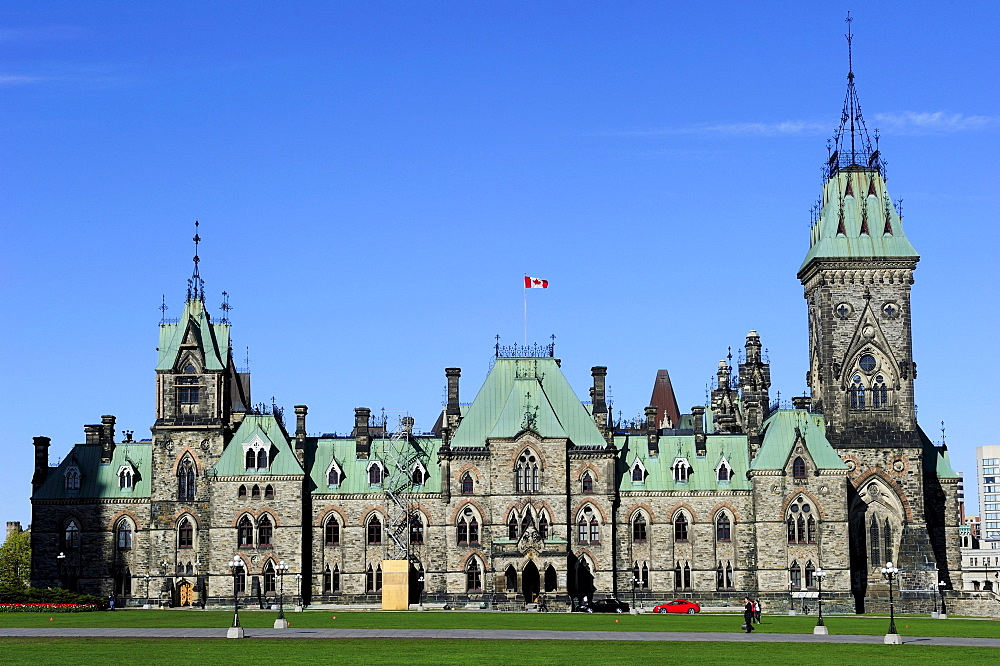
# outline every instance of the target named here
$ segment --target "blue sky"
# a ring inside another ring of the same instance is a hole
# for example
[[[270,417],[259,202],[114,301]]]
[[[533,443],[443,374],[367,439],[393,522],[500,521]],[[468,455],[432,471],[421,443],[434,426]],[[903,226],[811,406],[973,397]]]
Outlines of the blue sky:
[[[552,286],[528,293],[528,339],[544,341],[553,333],[564,370],[581,397],[586,397],[592,365],[607,365],[614,410],[628,417],[642,412],[658,368],[669,369],[683,410],[702,401],[718,360],[756,328],[769,352],[775,386],[785,398],[802,393],[807,365],[806,309],[795,273],[807,249],[809,208],[820,193],[820,168],[841,111],[847,71],[844,16],[851,7],[834,3],[362,2],[207,3],[7,2],[0,11],[0,218],[4,228],[0,399],[10,408],[3,438],[6,520],[30,521],[31,436],[51,436],[53,465],[103,413],[145,438],[154,417],[154,371],[161,294],[177,317],[191,270],[193,221],[201,221],[202,273],[213,312],[230,292],[235,353],[241,366],[249,348],[255,402],[310,405],[310,432],[348,431],[356,405],[414,415],[418,428],[431,428],[444,399],[444,367],[462,366],[462,400],[471,401],[488,369],[495,334],[508,343],[522,339],[523,273],[545,278]],[[997,315],[998,132],[997,3],[869,2],[855,8],[855,73],[867,125],[880,128],[891,196],[902,199],[906,232],[922,255],[912,296],[919,419],[935,441],[944,419],[954,465],[974,477],[974,447],[998,442],[991,414]]]

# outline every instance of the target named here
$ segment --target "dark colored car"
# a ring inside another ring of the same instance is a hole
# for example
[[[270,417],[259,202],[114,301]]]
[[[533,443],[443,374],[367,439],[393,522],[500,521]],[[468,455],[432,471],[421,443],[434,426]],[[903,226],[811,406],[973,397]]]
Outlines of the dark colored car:
[[[700,606],[698,603],[686,600],[676,600],[659,605],[653,608],[653,613],[679,613],[694,614],[700,612]]]
[[[592,603],[588,606],[580,608],[584,612],[595,613],[627,613],[631,610],[629,604],[613,599],[603,599]]]

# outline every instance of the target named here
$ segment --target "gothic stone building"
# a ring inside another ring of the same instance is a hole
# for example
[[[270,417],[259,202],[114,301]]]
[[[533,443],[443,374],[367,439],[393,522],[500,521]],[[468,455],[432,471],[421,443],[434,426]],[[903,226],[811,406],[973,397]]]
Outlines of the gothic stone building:
[[[886,588],[879,569],[889,559],[902,569],[901,588],[911,595],[953,583],[959,570],[957,480],[944,448],[934,446],[915,421],[910,292],[918,256],[887,193],[882,160],[867,138],[850,74],[843,123],[835,138],[807,255],[799,270],[808,310],[810,398],[795,399],[793,409],[771,403],[769,370],[758,334],[751,331],[737,369],[722,361],[710,402],[680,414],[666,372],[658,374],[644,423],[612,423],[605,398],[606,367],[594,367],[590,400],[574,395],[550,347],[501,349],[473,402],[459,402],[460,369],[447,368],[448,402],[432,432],[417,434],[405,420],[393,431],[359,407],[350,436],[308,436],[306,406],[295,406],[295,429],[289,431],[279,410],[252,408],[249,377],[234,367],[228,321],[212,321],[196,271],[181,318],[161,324],[155,380],[157,412],[151,440],[118,440],[113,415],[85,428],[86,440],[50,468],[47,437],[36,437],[32,533],[34,583],[140,600],[148,594],[175,605],[226,599],[234,589],[262,601],[275,596],[279,561],[287,564],[306,603],[376,601],[382,583],[381,563],[405,548],[411,561],[414,599],[518,604],[544,591],[554,598],[637,595],[653,600],[687,595],[709,603],[752,593],[784,604],[792,595],[813,596],[820,567],[831,603],[861,611],[881,598]],[[233,577],[229,565],[235,556],[244,562]]]

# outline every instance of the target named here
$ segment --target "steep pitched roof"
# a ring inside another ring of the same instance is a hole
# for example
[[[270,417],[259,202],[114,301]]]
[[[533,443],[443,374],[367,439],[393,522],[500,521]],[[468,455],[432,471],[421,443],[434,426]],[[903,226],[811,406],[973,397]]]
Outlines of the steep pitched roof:
[[[679,427],[680,413],[668,371],[663,369],[657,371],[649,404],[658,408],[658,427],[663,427],[664,418],[668,416],[673,428]]]
[[[919,434],[923,449],[923,467],[925,474],[933,472],[937,478],[941,479],[945,478],[952,479],[960,478],[951,465],[947,447],[935,445],[918,425]]]
[[[799,434],[817,469],[840,469],[847,470],[846,466],[825,437],[825,418],[821,415],[793,409],[794,410],[779,410],[767,419],[763,425],[764,435],[763,443],[751,466],[752,470],[777,470],[785,468]]]
[[[268,475],[289,475],[304,474],[304,470],[295,455],[291,445],[284,432],[273,415],[247,415],[242,422],[217,463],[213,467],[208,473],[220,476],[237,476],[250,474],[255,476]],[[269,467],[265,470],[247,470],[245,466],[245,455],[244,444],[251,444],[256,439],[270,448]]]
[[[487,438],[513,438],[527,428],[544,437],[567,438],[577,446],[604,447],[605,442],[588,411],[576,396],[555,360],[555,358],[503,358],[497,359],[479,392],[466,413],[451,442],[453,448],[485,446]]]
[[[230,342],[230,324],[213,324],[204,306],[203,300],[196,298],[187,299],[183,313],[176,323],[163,323],[160,327],[159,354],[156,370],[170,370],[176,367],[181,346],[189,335],[196,343],[205,361],[205,370],[224,370],[227,366]]]
[[[147,441],[116,444],[110,464],[100,463],[102,447],[98,445],[76,444],[56,468],[50,468],[45,482],[32,495],[32,499],[93,498],[146,498],[150,497],[152,443]],[[118,470],[128,463],[136,470],[131,490],[119,488]],[[74,465],[80,470],[80,490],[66,490],[65,472]]]
[[[310,473],[312,494],[345,494],[378,493],[384,492],[383,485],[373,486],[368,483],[368,466],[372,461],[387,462],[381,459],[389,440],[377,439],[372,442],[370,458],[357,459],[355,438],[321,438],[316,441],[314,461]],[[428,437],[412,437],[408,443],[424,464],[427,478],[424,484],[417,488],[417,492],[437,493],[441,491],[441,471],[437,461],[437,454],[442,441],[438,438]],[[327,471],[334,459],[342,473],[341,483],[336,486],[328,486]]]
[[[746,476],[749,467],[747,439],[746,435],[711,435],[706,438],[706,455],[701,457],[696,454],[694,435],[664,436],[659,437],[659,453],[657,457],[650,457],[645,436],[621,435],[615,437],[615,445],[619,451],[617,471],[620,491],[695,491],[750,490],[750,483]],[[678,458],[684,458],[691,467],[687,481],[674,481],[673,465]],[[631,471],[637,459],[647,472],[643,483],[631,481]],[[717,468],[724,457],[733,472],[729,481],[719,481]]]

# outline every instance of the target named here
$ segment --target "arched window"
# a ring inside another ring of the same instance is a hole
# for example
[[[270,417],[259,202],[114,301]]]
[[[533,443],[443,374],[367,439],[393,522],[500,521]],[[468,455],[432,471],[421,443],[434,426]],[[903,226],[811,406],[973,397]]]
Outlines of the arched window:
[[[65,488],[68,490],[80,490],[80,484],[81,476],[78,468],[74,466],[67,469],[65,473]]]
[[[675,535],[675,541],[688,541],[688,521],[684,513],[682,512],[677,515],[674,521]]]
[[[251,490],[251,499],[260,499],[261,495],[260,489],[258,485],[254,485]]]
[[[326,566],[323,572],[323,578],[322,589],[324,593],[329,593],[333,591],[332,582],[332,571],[329,565]]]
[[[786,517],[787,539],[789,543],[804,543],[815,542],[815,533],[816,525],[813,517],[811,504],[805,501],[805,497],[800,495],[788,508],[789,513]]]
[[[872,515],[869,527],[869,539],[871,558],[871,566],[873,569],[882,566],[884,560],[881,559],[879,526],[876,517]]]
[[[259,469],[264,469],[269,467],[268,453],[266,449],[262,448],[257,450],[256,457],[256,467]]]
[[[649,570],[646,562],[644,562],[642,566],[640,578],[640,582],[639,587],[646,589],[650,588],[649,581]]]
[[[788,543],[796,543],[797,539],[795,519],[791,516],[789,516],[786,521],[787,535],[787,539]]]
[[[457,526],[457,540],[460,545],[466,545],[478,542],[478,524],[471,508],[466,507],[460,517]],[[475,527],[475,539],[473,539],[473,524]]]
[[[247,449],[245,456],[245,469],[254,469],[256,465],[256,452],[252,449]]]
[[[381,590],[382,586],[382,571],[380,563],[373,571],[372,565],[369,565],[366,578],[366,584],[367,592],[376,592]]]
[[[80,529],[75,519],[70,519],[66,525],[64,532],[64,550],[78,550],[80,547]]]
[[[505,589],[509,592],[513,592],[517,590],[517,574],[513,566],[509,565],[505,569],[504,578],[505,576]]]
[[[793,463],[793,478],[798,479],[807,479],[806,469],[806,465],[802,457],[796,457]]]
[[[369,521],[367,527],[367,543],[370,545],[380,545],[382,542],[382,524],[378,516],[373,516]]]
[[[411,475],[411,480],[413,485],[423,485],[425,481],[425,477],[424,470],[417,464],[413,469]]]
[[[330,584],[329,589],[332,592],[336,592],[340,591],[340,576],[339,565],[335,564],[331,576]]]
[[[540,481],[539,466],[536,457],[532,451],[526,450],[518,458],[515,470],[515,483],[516,491],[522,493],[537,493],[540,489]]]
[[[634,516],[632,523],[632,535],[633,541],[643,542],[647,540],[647,524],[644,515],[639,513]]]
[[[594,489],[593,486],[593,479],[589,472],[585,472],[582,478],[582,491],[585,493],[592,493]]]
[[[462,479],[462,494],[472,494],[474,490],[474,482],[471,474],[468,471],[463,474]]]
[[[131,468],[123,467],[119,472],[119,488],[125,490],[129,490],[133,488],[133,474]]]
[[[727,465],[723,463],[719,467],[717,473],[717,480],[721,482],[729,482],[731,478],[732,474],[731,468]]]
[[[675,589],[683,589],[683,574],[680,563],[676,562],[674,570],[674,585]]]
[[[270,594],[274,594],[276,591],[276,576],[272,560],[268,560],[263,570],[263,592],[265,595]]]
[[[724,512],[719,514],[716,524],[716,540],[722,542],[727,542],[731,540],[731,524],[728,515]]]
[[[273,529],[272,523],[269,517],[266,514],[262,516],[258,522],[258,545],[262,547],[270,547],[272,543]]]
[[[685,562],[683,573],[683,580],[685,589],[691,589],[691,571],[689,563]]]
[[[336,518],[330,518],[325,525],[325,545],[330,546],[340,545],[340,525]]]
[[[269,484],[265,486],[264,493],[264,499],[274,499],[274,489],[272,485]]]
[[[238,546],[241,548],[248,548],[253,546],[253,525],[248,516],[244,516],[238,521]]]
[[[534,527],[534,519],[530,509],[526,508],[522,517],[521,526],[521,534],[525,533],[529,527]]]
[[[375,581],[374,570],[373,566],[369,564],[366,574],[366,592],[370,593],[375,591]]]
[[[130,550],[132,546],[133,533],[131,523],[127,520],[123,520],[119,522],[117,529],[117,550]]]
[[[886,561],[893,561],[892,542],[893,542],[892,535],[892,528],[888,518],[886,518],[884,524],[883,536],[884,540],[884,552]]]
[[[717,589],[724,589],[725,585],[725,572],[721,560],[718,564],[716,572],[716,583]]]
[[[805,543],[807,539],[806,530],[806,526],[804,518],[800,515],[796,518],[797,541],[800,543]]]
[[[686,459],[678,459],[674,464],[672,468],[673,474],[673,480],[678,483],[685,483],[688,481],[690,466]]]
[[[848,390],[850,397],[850,409],[855,410],[864,410],[866,405],[865,387],[860,376],[856,375],[853,379],[852,383]]]
[[[546,539],[549,535],[549,523],[546,515],[543,513],[540,517],[538,527],[539,534],[542,539]]]
[[[810,515],[807,520],[806,529],[806,539],[808,543],[816,543],[816,523],[812,515]]]
[[[194,466],[190,459],[185,459],[178,468],[177,476],[178,486],[178,501],[187,502],[193,501],[195,496],[195,477]]]
[[[243,499],[247,498],[247,489],[245,485],[240,485],[238,491],[238,498]]]
[[[477,592],[482,590],[482,578],[481,571],[482,571],[477,558],[473,557],[470,559],[466,569],[466,573],[467,591],[472,592]]]
[[[193,548],[193,527],[189,518],[185,517],[181,521],[178,526],[177,540],[178,548],[181,549],[189,549]]]
[[[588,522],[582,515],[578,522],[578,541],[581,543],[587,543],[589,534],[588,527]]]
[[[815,587],[815,583],[814,576],[815,568],[811,560],[808,560],[805,569],[805,587],[810,588]]]
[[[511,513],[508,523],[508,540],[516,540],[518,537],[518,524],[515,514]]]
[[[883,375],[877,375],[874,383],[871,389],[871,400],[873,409],[884,409],[888,408],[888,389],[884,379]]]
[[[802,589],[802,573],[801,568],[797,561],[793,561],[789,569],[790,577],[790,584],[793,589]]]
[[[468,533],[469,535],[469,543],[472,545],[477,545],[479,542],[479,525],[477,520],[474,515],[469,521]]]
[[[631,474],[631,478],[632,482],[639,483],[644,482],[645,476],[645,471],[641,465],[638,459],[632,468]]]
[[[419,545],[424,543],[424,525],[421,517],[419,513],[414,512],[409,515],[409,532],[410,544]]]
[[[383,472],[381,465],[377,462],[370,464],[368,469],[369,485],[378,485],[382,484]]]
[[[237,594],[246,594],[246,566],[240,566],[235,568],[235,586]]]
[[[600,535],[599,524],[595,517],[592,517],[590,521],[590,541],[593,545],[600,542]]]
[[[734,587],[733,569],[730,561],[727,561],[726,570],[726,587],[730,589]]]

